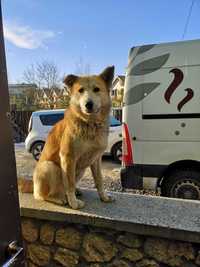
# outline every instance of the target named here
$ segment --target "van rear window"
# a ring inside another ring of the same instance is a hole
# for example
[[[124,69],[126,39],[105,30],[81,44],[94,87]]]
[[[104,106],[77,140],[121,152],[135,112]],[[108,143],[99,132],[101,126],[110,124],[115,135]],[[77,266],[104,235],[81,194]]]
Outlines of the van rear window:
[[[47,114],[41,115],[39,116],[42,124],[48,126],[52,126],[56,123],[64,118],[64,113],[59,113],[55,114]]]

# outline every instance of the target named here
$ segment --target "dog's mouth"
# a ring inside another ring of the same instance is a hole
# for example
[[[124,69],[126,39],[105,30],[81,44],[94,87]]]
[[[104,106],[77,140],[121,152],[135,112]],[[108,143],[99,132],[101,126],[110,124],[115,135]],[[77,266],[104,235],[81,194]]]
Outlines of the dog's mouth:
[[[98,114],[100,112],[100,108],[98,109],[92,110],[84,109],[82,112],[87,115],[90,116],[94,114]]]
[[[93,110],[86,110],[85,113],[88,114],[92,114],[93,112]]]

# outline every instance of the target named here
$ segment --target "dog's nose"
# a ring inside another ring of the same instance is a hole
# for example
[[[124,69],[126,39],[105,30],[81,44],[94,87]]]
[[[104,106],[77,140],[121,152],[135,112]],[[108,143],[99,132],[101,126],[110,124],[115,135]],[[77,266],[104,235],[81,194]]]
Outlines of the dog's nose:
[[[90,99],[85,105],[85,106],[89,112],[91,112],[93,108],[93,103]]]

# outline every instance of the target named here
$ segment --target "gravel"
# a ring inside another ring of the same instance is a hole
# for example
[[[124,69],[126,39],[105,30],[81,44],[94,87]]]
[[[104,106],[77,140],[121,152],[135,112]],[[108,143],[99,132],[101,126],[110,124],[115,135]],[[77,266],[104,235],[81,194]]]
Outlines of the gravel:
[[[32,179],[33,171],[35,167],[36,163],[31,154],[26,151],[23,143],[19,143],[21,144],[15,144],[15,151],[17,170],[17,176],[20,178]],[[115,163],[110,156],[105,156],[103,157],[102,166],[102,172],[103,172],[105,188],[110,191],[120,191],[121,189],[120,178],[120,164]],[[90,169],[88,168],[85,173],[83,177],[79,183],[79,187],[86,188],[90,188],[90,189],[95,187],[92,176],[91,175]]]

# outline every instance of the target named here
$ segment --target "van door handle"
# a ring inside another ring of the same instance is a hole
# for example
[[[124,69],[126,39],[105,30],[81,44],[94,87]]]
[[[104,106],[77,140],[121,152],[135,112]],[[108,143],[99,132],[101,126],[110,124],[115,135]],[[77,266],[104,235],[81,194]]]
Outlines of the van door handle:
[[[11,256],[12,257],[8,259],[6,263],[4,263],[2,267],[8,267],[12,266],[12,265],[17,259],[18,261],[18,257],[21,255],[19,254],[22,254],[24,249],[21,247],[17,246],[17,242],[15,241],[14,241],[10,243],[7,249],[7,251]]]

